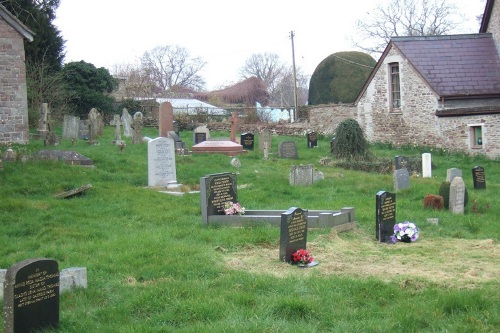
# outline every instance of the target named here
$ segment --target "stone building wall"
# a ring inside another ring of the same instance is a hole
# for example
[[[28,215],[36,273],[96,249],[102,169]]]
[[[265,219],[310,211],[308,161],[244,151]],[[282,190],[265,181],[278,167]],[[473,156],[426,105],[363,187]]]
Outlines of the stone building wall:
[[[29,139],[29,132],[27,104],[27,93],[24,46],[23,37],[10,25],[0,16],[0,121],[0,143],[12,142],[15,143],[28,143]]]
[[[494,39],[498,47],[500,44],[500,3],[496,0],[493,5],[489,22],[487,29],[487,32],[492,33]]]

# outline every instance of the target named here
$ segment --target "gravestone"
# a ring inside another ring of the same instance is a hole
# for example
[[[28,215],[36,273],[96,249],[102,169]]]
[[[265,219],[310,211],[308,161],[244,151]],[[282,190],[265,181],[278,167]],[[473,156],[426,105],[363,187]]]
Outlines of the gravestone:
[[[209,139],[210,139],[210,132],[207,126],[199,126],[195,128],[193,135],[193,142],[196,144],[200,143]]]
[[[307,235],[308,211],[296,207],[292,207],[285,212],[281,214],[280,237],[279,260],[285,262],[291,263],[293,253],[300,249],[306,250]]]
[[[269,150],[268,143],[266,142],[264,143],[263,156],[264,160],[268,160],[269,158]]]
[[[472,170],[474,189],[486,189],[485,172],[483,167],[479,166],[475,166]]]
[[[79,133],[79,128],[80,118],[75,116],[69,115],[64,115],[63,120],[63,132],[62,137],[65,139],[78,139]]]
[[[240,134],[240,143],[245,150],[253,150],[254,148],[254,134],[245,132],[247,133]]]
[[[423,153],[422,156],[422,177],[425,178],[431,178],[432,176],[432,161],[431,154],[429,153]]]
[[[165,102],[160,105],[159,121],[159,136],[162,137],[169,137],[169,132],[175,131],[174,130],[173,124],[174,120],[174,117],[172,104],[169,102]]]
[[[289,184],[293,186],[308,186],[313,184],[315,176],[314,167],[311,163],[310,165],[293,165],[290,167]]]
[[[447,169],[447,175],[446,182],[447,182],[451,183],[455,177],[462,177],[462,170],[457,168],[449,168],[451,169]]]
[[[143,124],[143,114],[140,112],[136,112],[134,115],[132,129],[133,129],[131,143],[134,144],[138,144],[143,142],[142,130]]]
[[[94,108],[92,108],[89,113],[88,115],[89,125],[89,141],[93,142],[94,141],[96,140],[99,135],[99,117],[100,113]]]
[[[123,135],[126,137],[131,137],[132,135],[132,128],[131,128],[133,120],[132,116],[131,116],[126,108],[125,107],[122,111],[121,122],[123,126]]]
[[[236,128],[238,121],[238,113],[236,112],[232,112],[232,116],[229,119],[229,120],[231,124],[230,137],[230,141],[237,143],[236,140]]]
[[[308,148],[318,147],[317,146],[317,133],[313,131],[307,133],[307,144]]]
[[[43,258],[24,260],[14,265],[7,270],[4,285],[4,333],[26,333],[49,328],[57,328],[59,325],[59,287],[60,283],[58,265],[57,261]]]
[[[464,214],[464,209],[465,187],[464,180],[460,177],[455,177],[451,183],[450,187],[449,202],[449,210],[454,213],[459,214]]]
[[[176,183],[175,147],[173,139],[161,137],[148,141],[148,186],[154,187],[157,186],[167,186]]]
[[[114,124],[115,128],[115,139],[112,143],[116,145],[120,145],[124,144],[124,142],[121,138],[121,124],[120,115],[116,114],[115,113],[112,123]]]
[[[201,177],[200,182],[201,209],[202,213],[202,219],[204,223],[208,223],[208,215],[224,215],[224,204],[229,201],[234,203],[238,202],[237,191],[237,175],[234,173],[220,173],[218,174],[213,174]]]
[[[267,145],[268,153],[271,148],[271,139],[272,135],[271,130],[267,129],[263,129],[259,134],[259,149],[260,151],[264,151],[264,148],[266,144],[267,142]]]
[[[376,195],[376,239],[380,242],[387,243],[392,242],[391,237],[394,233],[394,226],[396,222],[396,194],[385,191],[379,191]]]
[[[297,145],[295,141],[284,141],[279,144],[278,149],[278,156],[282,158],[291,159],[298,159],[298,156]]]
[[[398,155],[396,156],[395,157],[395,170],[398,170],[404,168],[408,170],[408,174],[409,173],[411,172],[410,159],[409,157],[403,156]]]
[[[40,139],[44,140],[48,131],[47,127],[49,114],[48,104],[46,103],[42,103],[42,105],[40,109],[40,117],[38,125],[37,133],[37,137]]]
[[[334,136],[333,136],[330,141],[330,153],[332,153],[333,155],[334,149],[334,145],[336,137]]]
[[[407,169],[405,168],[401,168],[403,169],[398,169],[393,172],[394,187],[394,191],[402,190],[406,189],[410,187],[409,173]]]
[[[89,128],[88,121],[86,118],[85,120],[80,120],[79,125],[78,139],[87,140],[89,139]]]

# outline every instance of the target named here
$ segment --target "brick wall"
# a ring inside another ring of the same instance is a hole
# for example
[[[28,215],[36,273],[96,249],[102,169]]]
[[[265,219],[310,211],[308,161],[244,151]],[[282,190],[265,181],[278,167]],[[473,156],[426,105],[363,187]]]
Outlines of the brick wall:
[[[27,93],[23,37],[2,18],[0,18],[0,142],[28,143],[29,139],[28,128]]]

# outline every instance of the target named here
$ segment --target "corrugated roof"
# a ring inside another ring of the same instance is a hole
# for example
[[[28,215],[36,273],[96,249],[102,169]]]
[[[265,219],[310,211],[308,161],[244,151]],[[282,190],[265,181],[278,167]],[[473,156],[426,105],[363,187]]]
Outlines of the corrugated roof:
[[[436,92],[439,96],[459,96],[482,95],[500,94],[500,59],[491,34],[487,33],[480,34],[407,37],[394,37],[390,41],[416,69]]]

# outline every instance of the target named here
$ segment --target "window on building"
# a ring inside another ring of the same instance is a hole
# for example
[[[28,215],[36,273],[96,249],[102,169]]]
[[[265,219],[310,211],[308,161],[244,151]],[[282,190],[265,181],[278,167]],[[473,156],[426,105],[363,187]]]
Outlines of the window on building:
[[[391,104],[391,109],[394,110],[399,110],[399,109],[401,105],[400,82],[399,67],[399,63],[391,63],[390,65],[389,63],[390,73],[390,82]]]
[[[481,125],[469,125],[470,131],[471,147],[474,148],[482,148],[483,144],[483,130]]]

